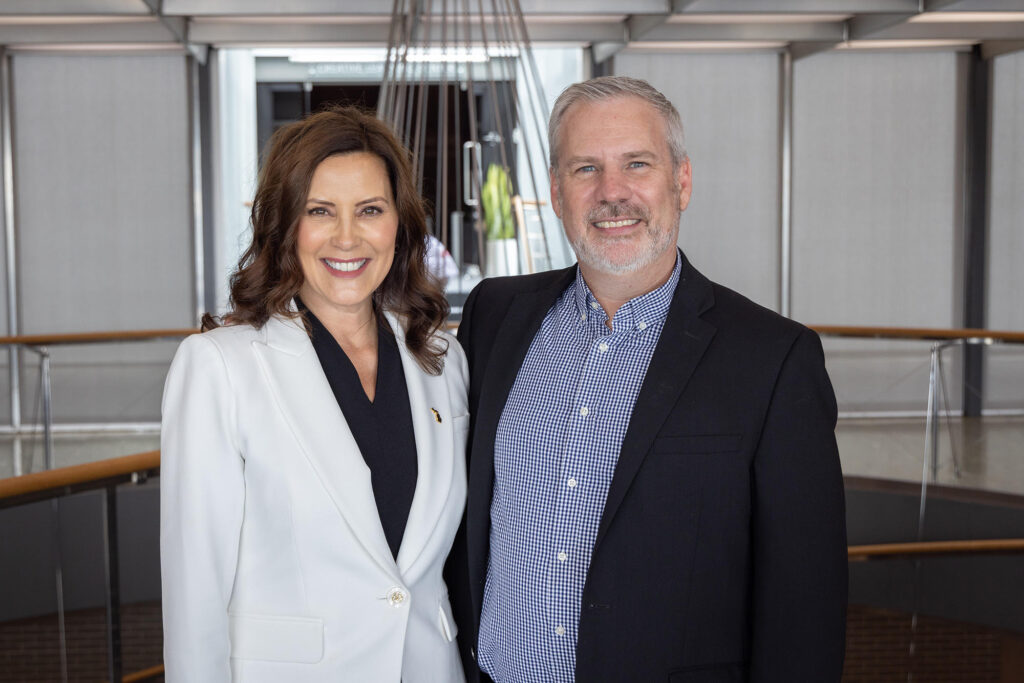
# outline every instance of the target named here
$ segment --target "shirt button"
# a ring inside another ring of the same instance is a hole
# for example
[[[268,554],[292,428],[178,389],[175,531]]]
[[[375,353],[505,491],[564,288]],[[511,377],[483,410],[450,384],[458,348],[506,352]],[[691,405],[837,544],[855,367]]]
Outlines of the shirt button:
[[[557,559],[561,562],[565,562],[567,559],[567,555],[564,551],[557,553]]]
[[[587,315],[586,313],[582,313],[581,315],[581,319],[582,321],[586,321],[587,319]]]
[[[395,587],[390,589],[387,594],[387,600],[391,606],[398,607],[402,605],[407,600],[407,594],[400,588]]]
[[[598,302],[594,301],[590,303],[591,308],[595,310],[597,310],[600,308],[600,304]]]
[[[609,348],[608,344],[603,342],[599,344],[598,348],[601,353],[607,352]]]
[[[643,330],[646,329],[647,325],[645,322],[641,321],[636,325],[639,330]]]
[[[579,415],[585,417],[589,414],[589,409],[585,406],[584,406],[579,409]]]
[[[555,629],[555,633],[559,636],[563,636],[565,633],[565,629],[562,625],[558,625]]]
[[[573,488],[577,487],[577,480],[574,478],[569,478],[567,482],[568,487]]]

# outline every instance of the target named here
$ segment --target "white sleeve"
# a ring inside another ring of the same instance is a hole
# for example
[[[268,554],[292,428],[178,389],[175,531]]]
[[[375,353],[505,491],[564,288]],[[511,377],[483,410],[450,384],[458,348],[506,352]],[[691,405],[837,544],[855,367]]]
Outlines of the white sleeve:
[[[245,495],[242,456],[236,435],[236,399],[219,346],[205,335],[187,337],[177,351],[166,380],[162,408],[160,491],[161,520],[160,526],[165,676],[168,683],[225,683],[231,679],[227,611],[235,574]]]

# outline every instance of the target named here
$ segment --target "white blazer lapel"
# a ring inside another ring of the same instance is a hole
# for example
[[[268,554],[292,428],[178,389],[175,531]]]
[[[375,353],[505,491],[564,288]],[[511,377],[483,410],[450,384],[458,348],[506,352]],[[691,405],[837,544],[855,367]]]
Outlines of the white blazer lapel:
[[[253,341],[253,346],[264,370],[272,393],[298,444],[346,523],[371,557],[388,572],[395,576],[396,565],[382,528],[371,486],[370,473],[339,407],[308,336],[300,322],[271,317],[265,325],[266,342]]]
[[[406,380],[416,445],[418,474],[414,495],[397,561],[403,576],[411,568],[428,543],[439,521],[451,491],[454,472],[454,460],[453,423],[447,382],[442,375],[434,376],[424,371],[406,347],[403,328],[392,314],[385,315],[395,333],[399,348]]]

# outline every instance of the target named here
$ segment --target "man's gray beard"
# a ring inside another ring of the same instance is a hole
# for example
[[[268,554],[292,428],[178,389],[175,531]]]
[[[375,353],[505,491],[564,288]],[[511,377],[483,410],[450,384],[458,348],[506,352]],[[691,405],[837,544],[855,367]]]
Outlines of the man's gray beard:
[[[646,232],[651,239],[650,247],[637,255],[633,260],[622,263],[612,262],[598,247],[597,249],[583,237],[569,241],[576,255],[578,262],[600,272],[616,275],[636,272],[650,266],[669,249],[675,247],[672,240],[678,236],[677,230],[662,230],[648,223]],[[677,225],[681,215],[677,213],[676,219]]]

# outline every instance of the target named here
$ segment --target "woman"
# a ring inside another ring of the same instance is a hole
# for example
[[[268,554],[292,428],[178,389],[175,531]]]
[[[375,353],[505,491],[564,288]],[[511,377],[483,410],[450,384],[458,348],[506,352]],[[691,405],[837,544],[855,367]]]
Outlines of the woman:
[[[439,330],[448,310],[441,292],[424,267],[425,218],[404,150],[381,122],[353,108],[335,108],[282,128],[274,136],[261,173],[252,211],[253,239],[231,280],[232,309],[221,326],[183,341],[166,381],[163,409],[161,487],[161,543],[166,680],[170,681],[273,681],[446,682],[463,679],[442,567],[460,519],[465,498],[466,360],[456,340]],[[208,316],[203,327],[217,326]]]

